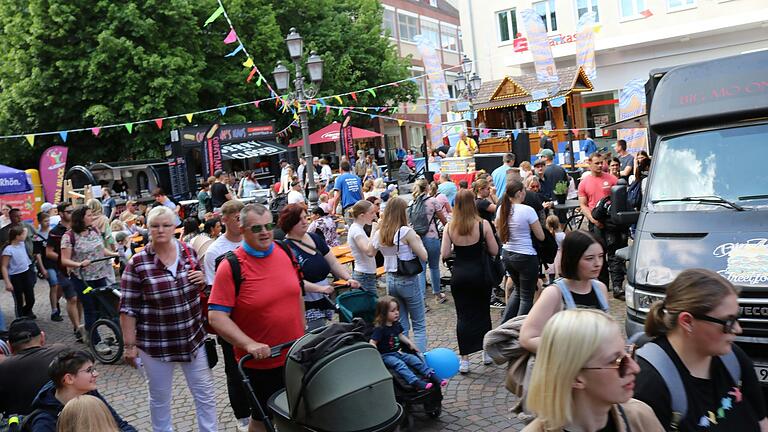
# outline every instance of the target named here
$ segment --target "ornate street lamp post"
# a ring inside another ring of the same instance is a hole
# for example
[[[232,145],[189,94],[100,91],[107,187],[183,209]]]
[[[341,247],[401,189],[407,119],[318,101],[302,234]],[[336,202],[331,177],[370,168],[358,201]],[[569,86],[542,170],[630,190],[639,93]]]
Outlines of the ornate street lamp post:
[[[473,62],[465,54],[461,63],[462,69],[454,83],[460,96],[467,100],[469,102],[470,110],[470,120],[471,128],[470,135],[475,135],[475,120],[473,100],[477,95],[482,84],[481,79],[477,73],[472,74],[472,70]]]

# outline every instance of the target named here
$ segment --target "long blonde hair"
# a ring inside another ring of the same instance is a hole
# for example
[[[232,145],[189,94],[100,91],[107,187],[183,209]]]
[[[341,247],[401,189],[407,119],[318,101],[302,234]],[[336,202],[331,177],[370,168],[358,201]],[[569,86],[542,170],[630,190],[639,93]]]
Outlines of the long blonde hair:
[[[414,200],[424,194],[428,194],[429,190],[429,185],[426,179],[419,179],[413,185],[411,193]]]
[[[583,367],[609,338],[619,333],[618,323],[610,316],[602,311],[591,309],[570,309],[555,314],[544,327],[527,396],[527,405],[544,424],[546,430],[559,430],[573,420],[573,384]]]
[[[475,202],[475,197],[473,193],[466,189],[458,190],[455,200],[452,221],[451,219],[449,230],[452,235],[465,236],[469,235],[477,224],[482,221],[478,214]]]
[[[78,396],[66,403],[58,418],[57,425],[57,432],[77,432],[88,431],[111,432],[120,432],[114,418],[104,402],[97,397],[85,394]]]
[[[395,197],[390,199],[387,203],[386,209],[383,213],[379,227],[379,233],[380,243],[385,246],[394,246],[394,239],[395,235],[401,227],[408,225],[406,213],[407,203],[401,198]]]

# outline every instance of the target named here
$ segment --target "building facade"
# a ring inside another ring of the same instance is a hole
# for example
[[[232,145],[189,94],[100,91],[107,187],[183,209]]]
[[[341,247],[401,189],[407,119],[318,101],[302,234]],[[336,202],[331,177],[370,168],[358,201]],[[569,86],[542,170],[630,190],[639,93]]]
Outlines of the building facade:
[[[591,10],[597,16],[595,42],[597,78],[593,80],[594,91],[583,95],[579,122],[587,127],[595,127],[616,121],[618,114],[618,92],[631,79],[647,79],[651,70],[768,48],[768,3],[764,0],[464,0],[458,1],[463,31],[464,50],[474,61],[477,69],[484,82],[534,73],[532,57],[526,43],[526,32],[519,12],[531,8],[541,16],[548,30],[548,37],[557,67],[575,66],[576,23],[583,14]],[[611,133],[603,132],[602,140],[616,138]]]
[[[396,47],[401,58],[411,56],[411,74],[415,77],[424,75],[424,65],[414,39],[418,34],[431,38],[437,48],[444,69],[459,65],[461,49],[459,11],[446,0],[381,0],[384,9],[383,24],[384,33]],[[403,122],[401,127],[397,121],[379,119],[378,130],[384,134],[389,148],[420,149],[424,140],[429,138],[430,131],[422,124]],[[402,104],[398,110],[397,118],[426,123],[428,119],[426,105],[429,101],[427,77],[416,78],[420,96],[416,104]],[[446,79],[451,97],[456,95],[453,82],[457,76],[458,67],[446,72]],[[449,101],[443,104],[443,121],[450,120],[447,114],[453,104]]]

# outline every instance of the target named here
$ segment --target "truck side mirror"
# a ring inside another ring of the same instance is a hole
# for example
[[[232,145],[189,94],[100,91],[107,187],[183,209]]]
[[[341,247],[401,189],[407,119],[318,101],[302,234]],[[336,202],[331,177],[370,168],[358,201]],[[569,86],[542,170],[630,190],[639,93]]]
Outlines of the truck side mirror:
[[[636,223],[639,217],[639,212],[628,208],[627,203],[627,183],[622,178],[617,185],[611,188],[611,196],[610,217],[612,222],[617,225],[629,226]]]

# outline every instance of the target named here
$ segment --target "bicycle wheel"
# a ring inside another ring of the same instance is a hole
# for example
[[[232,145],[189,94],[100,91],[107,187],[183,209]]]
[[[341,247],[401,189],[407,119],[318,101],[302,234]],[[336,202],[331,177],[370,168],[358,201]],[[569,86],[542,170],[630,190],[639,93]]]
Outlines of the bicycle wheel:
[[[102,318],[96,321],[90,331],[89,345],[94,357],[104,364],[113,364],[122,358],[124,348],[121,330],[118,324],[111,320]]]

